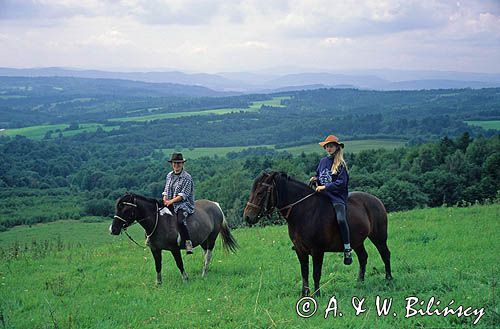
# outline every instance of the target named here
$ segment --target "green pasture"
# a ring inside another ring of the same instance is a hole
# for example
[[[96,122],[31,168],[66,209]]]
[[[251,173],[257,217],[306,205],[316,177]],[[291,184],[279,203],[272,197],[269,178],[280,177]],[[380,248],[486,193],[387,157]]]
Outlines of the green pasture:
[[[367,150],[376,149],[393,149],[405,146],[406,142],[405,140],[395,139],[370,139],[366,140],[353,140],[344,142],[345,146],[345,152],[349,152],[356,153]],[[303,153],[324,153],[323,149],[316,143],[292,147],[283,148],[292,154],[297,155]]]
[[[95,132],[99,126],[104,130],[109,131],[113,129],[118,128],[118,126],[106,126],[102,124],[90,123],[88,124],[79,124],[79,129],[71,130],[63,130],[71,126],[68,124],[41,125],[20,128],[0,130],[0,135],[12,136],[21,135],[31,139],[42,140],[45,136],[48,131],[52,131],[52,138],[58,137],[59,133],[55,131],[61,130],[62,135],[66,137],[76,135],[85,132]]]
[[[167,119],[183,117],[187,116],[204,115],[214,114],[219,115],[242,111],[247,112],[254,112],[259,111],[261,106],[264,105],[278,107],[285,107],[280,104],[282,99],[287,99],[291,97],[276,97],[270,100],[253,102],[248,108],[227,108],[207,110],[185,112],[165,113],[154,114],[134,117],[127,117],[111,119],[108,121],[121,122],[127,122],[132,121],[139,122],[156,120],[163,119]]]
[[[489,129],[500,130],[500,120],[490,120],[488,121],[465,121],[467,124],[475,126],[478,126],[484,129]]]
[[[385,281],[383,264],[372,243],[366,243],[369,256],[365,283],[356,282],[358,269],[356,259],[352,266],[343,266],[341,254],[326,254],[322,280],[322,297],[317,299],[317,311],[311,318],[300,318],[295,311],[301,284],[299,264],[291,248],[286,226],[244,228],[232,231],[240,246],[238,253],[224,253],[218,241],[208,276],[201,278],[202,258],[201,248],[196,248],[193,256],[183,256],[190,279],[184,284],[169,252],[163,252],[163,286],[155,286],[154,263],[149,251],[133,245],[125,236],[113,237],[108,234],[109,222],[87,223],[68,221],[14,228],[0,235],[0,327],[7,328],[497,328],[500,320],[498,316],[497,289],[499,270],[500,204],[465,208],[435,208],[389,214],[389,247],[392,252],[393,282]],[[423,303],[413,308],[425,310],[431,298],[435,299],[432,311],[451,305],[454,310],[459,306],[477,310],[484,308],[484,314],[474,326],[478,315],[464,316],[417,315],[406,318],[406,298],[415,297]],[[377,296],[392,301],[392,307],[387,315],[378,316],[375,303]],[[364,300],[364,312],[356,316],[351,303],[353,297]],[[129,230],[137,241],[143,242],[143,230],[137,224]],[[326,309],[333,297],[337,303],[337,317],[332,310],[324,319]]]
[[[224,156],[231,152],[240,152],[246,149],[253,148],[262,147],[279,151],[287,151],[294,155],[299,155],[302,153],[322,153],[324,152],[317,143],[298,146],[282,148],[278,148],[274,145],[264,144],[266,145],[242,146],[195,148],[171,148],[161,149],[164,153],[169,155],[174,152],[182,152],[186,158],[194,159],[206,156],[212,156],[216,155],[220,156]],[[372,140],[361,140],[345,141],[345,151],[356,153],[366,150],[383,148],[384,149],[393,149],[405,146],[406,142],[405,140],[386,139],[376,139]]]

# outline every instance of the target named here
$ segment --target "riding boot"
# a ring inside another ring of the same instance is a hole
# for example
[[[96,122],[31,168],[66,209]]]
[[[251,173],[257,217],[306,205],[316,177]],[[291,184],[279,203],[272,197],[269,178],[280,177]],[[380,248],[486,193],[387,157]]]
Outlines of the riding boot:
[[[185,238],[186,254],[193,254],[193,247],[192,242],[190,236],[189,229],[187,223],[187,217],[190,215],[186,212],[181,210],[182,211],[181,216],[182,220],[180,224],[181,231],[183,231],[181,235],[184,240]]]
[[[349,265],[352,264],[352,249],[349,248],[344,250],[344,263],[345,265]]]
[[[340,231],[344,246],[344,265],[348,265],[352,264],[352,250],[350,246],[350,234],[348,224],[346,218],[346,208],[344,204],[335,203],[334,206],[335,211],[340,230]]]

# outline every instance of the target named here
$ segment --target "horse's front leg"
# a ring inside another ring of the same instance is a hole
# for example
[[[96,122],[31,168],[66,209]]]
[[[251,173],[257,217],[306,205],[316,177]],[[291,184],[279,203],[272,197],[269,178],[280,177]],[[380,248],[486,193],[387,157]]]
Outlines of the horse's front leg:
[[[324,252],[320,251],[313,253],[313,269],[314,291],[314,295],[315,297],[319,297],[321,296],[320,289],[320,281],[322,272],[322,268],[324,256]]]
[[[309,296],[310,292],[309,283],[308,285],[309,267],[309,255],[305,253],[296,250],[296,253],[298,257],[301,266],[302,284],[302,292],[301,290],[302,297]]]
[[[158,285],[162,284],[161,268],[162,266],[162,250],[160,249],[151,249],[151,251],[155,261],[155,267],[157,276],[156,281],[156,282]]]
[[[179,248],[172,250],[171,251],[177,266],[181,273],[183,281],[185,282],[188,280],[188,276],[184,269],[181,253]]]

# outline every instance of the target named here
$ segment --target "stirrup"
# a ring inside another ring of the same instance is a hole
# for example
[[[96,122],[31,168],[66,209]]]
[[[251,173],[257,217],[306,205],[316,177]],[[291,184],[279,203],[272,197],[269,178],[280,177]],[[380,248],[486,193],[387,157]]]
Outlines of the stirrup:
[[[351,265],[352,263],[352,249],[345,249],[344,252],[344,264],[347,265]]]
[[[193,248],[191,240],[186,240],[186,244],[185,242],[186,248],[186,254],[193,254]]]

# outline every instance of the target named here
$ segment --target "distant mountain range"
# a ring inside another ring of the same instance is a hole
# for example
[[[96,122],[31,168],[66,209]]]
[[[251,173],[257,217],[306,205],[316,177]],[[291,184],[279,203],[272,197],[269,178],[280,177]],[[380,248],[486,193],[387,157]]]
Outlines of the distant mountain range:
[[[352,88],[382,90],[405,90],[500,87],[500,74],[433,71],[372,70],[357,71],[325,72],[271,73],[273,71],[245,72],[224,72],[215,74],[199,73],[186,73],[178,71],[132,72],[117,72],[94,70],[82,70],[51,67],[47,68],[32,68],[26,69],[0,68],[0,76],[21,77],[73,77],[93,79],[111,79],[130,80],[138,82],[157,83],[163,84],[160,89],[165,90],[170,87],[174,90],[173,94],[183,94],[195,96],[214,96],[244,93],[267,93],[296,90],[326,88]]]

